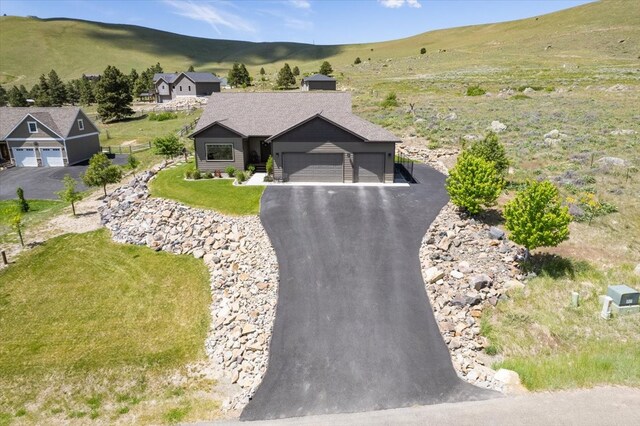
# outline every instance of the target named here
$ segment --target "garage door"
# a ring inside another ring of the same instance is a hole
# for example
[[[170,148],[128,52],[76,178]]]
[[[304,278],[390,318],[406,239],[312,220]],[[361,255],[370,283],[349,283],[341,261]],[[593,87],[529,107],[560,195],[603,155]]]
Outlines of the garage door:
[[[35,150],[34,148],[12,148],[13,156],[17,167],[37,167],[37,160]]]
[[[357,182],[384,182],[384,176],[385,160],[384,153],[355,153],[355,167],[354,174]]]
[[[44,167],[64,167],[64,162],[61,149],[59,148],[40,148],[42,163]]]
[[[318,154],[296,153],[285,153],[283,156],[283,170],[285,179],[290,182],[343,182],[343,154]]]

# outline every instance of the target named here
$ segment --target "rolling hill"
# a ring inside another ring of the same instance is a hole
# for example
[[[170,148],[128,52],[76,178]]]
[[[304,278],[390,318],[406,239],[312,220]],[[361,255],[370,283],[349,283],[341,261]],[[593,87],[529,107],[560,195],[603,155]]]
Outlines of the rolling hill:
[[[140,70],[159,61],[167,71],[181,70],[193,64],[197,69],[225,73],[234,61],[245,62],[253,74],[263,65],[269,73],[275,73],[285,60],[299,65],[303,72],[317,69],[321,61],[327,59],[341,72],[358,56],[363,60],[382,61],[400,57],[416,56],[422,46],[427,49],[430,69],[453,69],[458,66],[471,64],[486,65],[560,63],[569,60],[578,64],[597,63],[622,66],[637,64],[640,53],[640,9],[632,0],[602,0],[596,2],[538,17],[502,23],[462,27],[429,32],[402,39],[369,44],[321,46],[286,42],[262,43],[196,38],[137,26],[108,24],[59,18],[46,19],[0,16],[0,83],[9,84],[23,83],[28,86],[34,83],[40,74],[55,68],[63,79],[75,78],[84,73],[100,73],[109,63],[127,72],[132,68]]]

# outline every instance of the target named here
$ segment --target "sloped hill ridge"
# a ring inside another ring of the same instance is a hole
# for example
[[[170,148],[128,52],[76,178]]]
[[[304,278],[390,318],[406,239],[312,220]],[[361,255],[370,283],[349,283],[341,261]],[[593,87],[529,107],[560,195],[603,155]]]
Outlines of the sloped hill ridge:
[[[273,72],[286,60],[300,65],[302,71],[317,69],[320,62],[327,58],[336,68],[350,65],[356,56],[372,61],[417,55],[420,48],[426,46],[428,53],[447,51],[433,60],[436,66],[455,67],[461,64],[499,64],[508,62],[520,64],[548,62],[556,63],[570,59],[577,63],[598,61],[609,64],[637,63],[640,53],[640,7],[632,0],[603,0],[538,17],[502,23],[462,27],[429,32],[403,39],[367,44],[322,46],[283,42],[263,43],[197,38],[137,26],[108,24],[60,18],[44,19],[0,16],[0,83],[34,83],[38,75],[53,68],[65,79],[77,77],[83,73],[98,73],[111,63],[127,73],[131,68],[142,69],[159,61],[167,71],[177,71],[193,65],[199,70],[225,72],[235,60],[246,63],[254,74],[262,65],[274,65],[267,72]]]

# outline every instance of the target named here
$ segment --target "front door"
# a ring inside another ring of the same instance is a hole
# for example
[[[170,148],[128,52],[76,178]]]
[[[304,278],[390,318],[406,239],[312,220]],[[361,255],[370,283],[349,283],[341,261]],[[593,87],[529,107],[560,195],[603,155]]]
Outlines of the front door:
[[[268,159],[272,154],[272,144],[261,140],[260,145],[260,162],[262,163],[266,163]]]

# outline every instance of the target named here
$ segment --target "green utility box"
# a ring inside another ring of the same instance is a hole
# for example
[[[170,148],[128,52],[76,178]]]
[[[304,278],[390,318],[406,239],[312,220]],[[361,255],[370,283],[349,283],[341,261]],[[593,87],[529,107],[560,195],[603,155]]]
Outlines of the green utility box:
[[[611,297],[613,303],[619,307],[635,306],[639,305],[640,293],[636,290],[625,285],[616,285],[612,286],[609,286],[607,290],[607,296]]]

